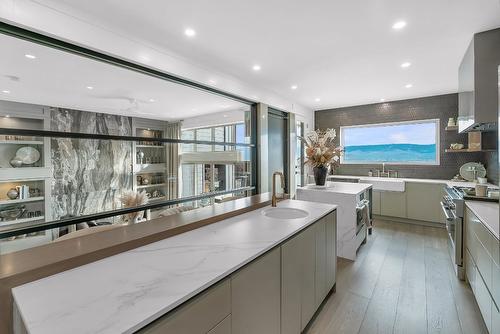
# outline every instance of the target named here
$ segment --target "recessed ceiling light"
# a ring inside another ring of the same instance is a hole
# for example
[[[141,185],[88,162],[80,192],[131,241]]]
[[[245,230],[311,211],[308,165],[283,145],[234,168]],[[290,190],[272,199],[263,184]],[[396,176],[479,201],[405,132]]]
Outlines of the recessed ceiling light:
[[[406,83],[405,88],[411,88],[414,86],[410,83],[408,84],[407,85]]]
[[[87,86],[86,88],[89,90],[93,90],[95,88],[92,86]]]
[[[2,93],[6,94],[10,94],[10,91],[8,90],[2,90]]]
[[[411,66],[411,63],[409,62],[405,62],[400,65],[402,68],[407,68]]]
[[[37,57],[35,55],[29,54],[25,54],[25,57],[29,59],[36,59]]]
[[[319,98],[315,98],[315,102],[319,102],[322,100]]]
[[[381,98],[380,101],[380,102],[384,102],[385,100],[385,98]]]
[[[152,102],[156,102],[156,100],[151,98],[150,100],[149,98],[149,102],[154,103]]]
[[[392,29],[399,30],[405,27],[408,24],[404,21],[398,21],[396,22],[392,25]]]
[[[261,70],[261,66],[257,64],[253,65],[252,69],[255,71],[260,71]]]
[[[191,28],[186,28],[184,32],[186,36],[190,37],[194,37],[196,35],[196,31],[195,30]]]
[[[292,85],[291,88],[293,90],[295,90],[299,87],[296,85]]]
[[[224,113],[223,117],[226,118],[229,116],[225,114]]]

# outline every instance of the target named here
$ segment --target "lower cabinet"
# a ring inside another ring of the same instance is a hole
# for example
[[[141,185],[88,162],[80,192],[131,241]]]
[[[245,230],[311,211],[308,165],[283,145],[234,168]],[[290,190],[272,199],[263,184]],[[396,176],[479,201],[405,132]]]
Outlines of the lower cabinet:
[[[328,293],[331,288],[335,286],[336,280],[337,258],[337,249],[336,245],[337,235],[337,229],[336,214],[329,214],[325,219],[327,220],[326,225],[327,244],[326,248],[327,254],[327,259],[326,263],[327,269],[326,271],[327,275],[327,285]]]
[[[326,219],[322,219],[314,225],[315,231],[315,247],[316,249],[315,256],[315,310],[319,307],[324,298],[328,292],[326,277]]]
[[[492,304],[492,322],[491,333],[500,333],[500,309],[493,302]]]
[[[214,328],[207,333],[209,334],[231,334],[231,315],[229,315],[223,320]]]
[[[407,218],[406,207],[406,192],[388,191],[381,192],[380,207],[380,214],[384,216],[388,216],[402,218]]]
[[[301,324],[300,331],[302,331],[314,314],[316,308],[315,293],[315,280],[316,252],[315,237],[316,237],[314,225],[299,234],[303,239],[300,246],[301,254],[296,265],[300,266],[301,284],[299,288],[301,292],[301,300],[300,304],[301,314]],[[297,262],[297,258],[293,261]]]
[[[372,193],[372,199],[371,197],[372,205],[372,214],[379,215],[381,215],[381,207],[380,209],[381,203],[381,192],[379,191],[373,190]]]
[[[335,213],[327,216],[282,245],[281,250],[282,264],[281,322],[281,334],[298,334],[303,331],[324,299],[335,284],[336,266],[336,218]]]
[[[443,195],[445,184],[416,183],[412,182],[406,182],[405,186],[407,206],[407,218],[417,220],[439,223],[442,223],[442,210],[440,204]]]
[[[499,309],[500,299],[499,293],[500,285],[500,267],[498,263],[500,248],[500,243],[474,214],[471,210],[467,209],[465,217],[465,257],[466,275],[486,325],[490,333],[500,333],[500,313]]]
[[[217,328],[219,324],[225,320],[230,315],[231,309],[231,289],[229,280],[225,280],[212,288],[196,297],[173,312],[161,318],[140,330],[136,333],[151,334],[183,334],[206,333]],[[226,333],[221,331],[213,333]]]
[[[301,333],[315,312],[315,226],[308,228],[287,242],[281,247],[282,257],[282,281],[281,304],[281,333]]]
[[[144,334],[253,334],[257,333],[274,334],[300,334],[307,325],[328,293],[335,286],[336,264],[336,211],[314,223],[287,241],[248,264],[225,280],[197,296],[176,310],[164,316],[137,332]]]
[[[440,204],[443,195],[445,184],[438,183],[410,182],[405,182],[405,191],[401,192],[393,191],[372,191],[372,214],[378,215],[430,222],[439,223],[443,223],[443,216]]]
[[[231,333],[236,334],[242,334],[246,333],[251,334],[257,333],[280,334],[280,309],[281,299],[280,248],[276,248],[265,255],[264,255],[239,271],[231,279]]]

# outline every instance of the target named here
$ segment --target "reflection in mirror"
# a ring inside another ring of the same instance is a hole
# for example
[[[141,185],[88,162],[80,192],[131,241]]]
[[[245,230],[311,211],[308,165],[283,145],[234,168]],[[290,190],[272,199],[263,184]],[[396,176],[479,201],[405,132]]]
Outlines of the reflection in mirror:
[[[0,129],[37,130],[28,136],[14,131],[0,133],[0,233],[13,226],[27,227],[76,217],[87,216],[147,204],[161,204],[151,209],[99,219],[90,219],[75,224],[11,235],[0,240],[0,254],[6,253],[116,227],[150,220],[249,195],[249,188],[255,184],[252,167],[253,147],[238,144],[252,144],[252,125],[251,106],[246,103],[113,65],[8,36],[0,35]],[[126,141],[118,137],[93,139],[57,136],[58,133],[128,136]],[[161,139],[204,141],[204,143],[165,143]],[[129,140],[139,136],[141,140]],[[207,196],[199,199],[193,196]]]

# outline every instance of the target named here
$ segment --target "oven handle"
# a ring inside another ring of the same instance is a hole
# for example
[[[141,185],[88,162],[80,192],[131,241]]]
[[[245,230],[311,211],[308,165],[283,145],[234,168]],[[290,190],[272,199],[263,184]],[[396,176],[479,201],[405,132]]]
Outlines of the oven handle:
[[[455,220],[456,218],[455,214],[447,207],[445,203],[441,202],[440,201],[441,207],[445,215],[446,219],[446,220],[451,221]]]

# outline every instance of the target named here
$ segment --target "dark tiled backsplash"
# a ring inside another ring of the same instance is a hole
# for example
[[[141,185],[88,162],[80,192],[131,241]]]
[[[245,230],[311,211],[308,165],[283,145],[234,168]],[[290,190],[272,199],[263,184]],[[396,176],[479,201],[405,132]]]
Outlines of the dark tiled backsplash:
[[[436,179],[450,179],[459,172],[460,165],[471,161],[484,163],[487,168],[489,180],[498,184],[498,161],[496,152],[458,153],[446,153],[444,149],[449,148],[451,143],[460,143],[467,144],[467,135],[445,130],[449,117],[458,118],[458,94],[444,95],[404,100],[316,111],[315,116],[315,128],[335,128],[340,135],[340,126],[345,126],[430,119],[440,119],[440,165],[434,166],[412,165],[388,165],[389,169],[397,170],[400,177]],[[382,165],[364,164],[349,165],[345,163],[335,173],[343,175],[368,175],[369,170],[381,169]]]

